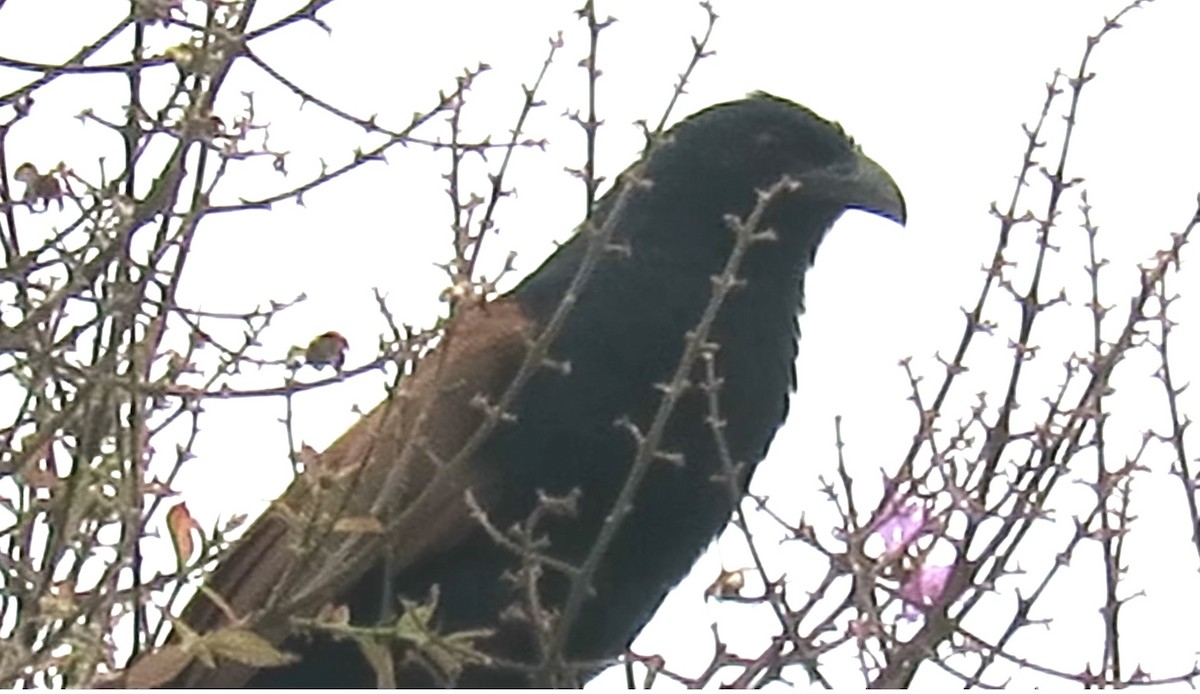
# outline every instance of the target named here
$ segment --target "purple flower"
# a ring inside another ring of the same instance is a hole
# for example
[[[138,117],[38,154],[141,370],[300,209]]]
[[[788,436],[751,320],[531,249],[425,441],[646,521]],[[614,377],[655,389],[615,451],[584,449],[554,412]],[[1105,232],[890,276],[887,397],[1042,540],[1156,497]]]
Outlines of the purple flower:
[[[930,519],[928,507],[911,499],[905,501],[901,508],[893,498],[885,507],[874,529],[881,537],[885,545],[885,555],[894,556],[902,552],[926,530]]]
[[[940,599],[954,566],[947,566],[920,566],[910,574],[907,580],[900,586],[899,593],[906,604],[904,616],[909,619],[915,619],[921,611],[931,606]]]

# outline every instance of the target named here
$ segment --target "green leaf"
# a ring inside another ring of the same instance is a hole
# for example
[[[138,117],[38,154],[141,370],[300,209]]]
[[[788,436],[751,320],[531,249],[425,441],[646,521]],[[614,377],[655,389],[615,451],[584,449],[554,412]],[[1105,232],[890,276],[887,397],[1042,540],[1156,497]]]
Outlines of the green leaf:
[[[252,631],[243,629],[227,628],[205,635],[202,640],[204,645],[214,654],[235,662],[255,667],[276,667],[295,662],[298,657],[279,650],[268,641]]]

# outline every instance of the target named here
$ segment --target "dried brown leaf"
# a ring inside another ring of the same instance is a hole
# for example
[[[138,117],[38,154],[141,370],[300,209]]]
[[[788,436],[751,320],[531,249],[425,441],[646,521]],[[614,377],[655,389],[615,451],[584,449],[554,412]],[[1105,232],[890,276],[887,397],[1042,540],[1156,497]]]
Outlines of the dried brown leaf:
[[[200,527],[198,523],[190,513],[185,502],[181,502],[168,510],[166,522],[175,548],[179,566],[186,566],[194,553],[194,543],[192,537],[192,531],[200,532]]]

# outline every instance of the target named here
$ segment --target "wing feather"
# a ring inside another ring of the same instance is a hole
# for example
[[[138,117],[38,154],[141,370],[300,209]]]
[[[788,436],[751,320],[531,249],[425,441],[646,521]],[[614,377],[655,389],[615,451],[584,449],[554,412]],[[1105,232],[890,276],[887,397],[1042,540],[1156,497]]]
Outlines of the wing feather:
[[[504,391],[521,364],[534,333],[531,323],[514,303],[502,300],[461,312],[447,330],[442,344],[425,358],[393,395],[336,440],[248,530],[205,583],[207,588],[194,597],[179,619],[192,631],[203,634],[227,627],[248,628],[276,646],[290,633],[290,618],[312,616],[355,584],[386,552],[392,569],[400,571],[434,552],[454,547],[475,525],[464,498],[467,491],[486,501],[490,490],[489,467],[475,455],[461,455],[463,446],[485,420],[478,396],[494,401]],[[194,662],[166,685],[173,687],[239,687],[253,675],[254,668],[222,659],[214,669]],[[217,594],[226,607],[219,606],[205,591]],[[372,525],[381,532],[363,531]]]

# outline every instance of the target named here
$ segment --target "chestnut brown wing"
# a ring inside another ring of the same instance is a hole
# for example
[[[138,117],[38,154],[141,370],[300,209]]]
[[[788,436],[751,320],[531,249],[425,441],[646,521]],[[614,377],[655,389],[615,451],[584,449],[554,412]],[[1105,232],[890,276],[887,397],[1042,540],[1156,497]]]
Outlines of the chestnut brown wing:
[[[403,570],[435,549],[442,552],[458,543],[475,525],[465,499],[467,490],[485,502],[492,487],[488,467],[462,449],[485,421],[479,396],[495,401],[507,387],[523,360],[535,328],[514,304],[502,300],[462,312],[449,326],[442,345],[425,358],[394,394],[334,442],[246,532],[186,608],[179,620],[199,635],[227,628],[249,629],[277,646],[288,635],[291,618],[311,616],[348,588],[387,553],[393,570]],[[196,661],[167,683],[169,687],[240,687],[254,674],[252,666],[221,659],[213,669]],[[219,607],[206,591],[215,593],[225,605]]]

